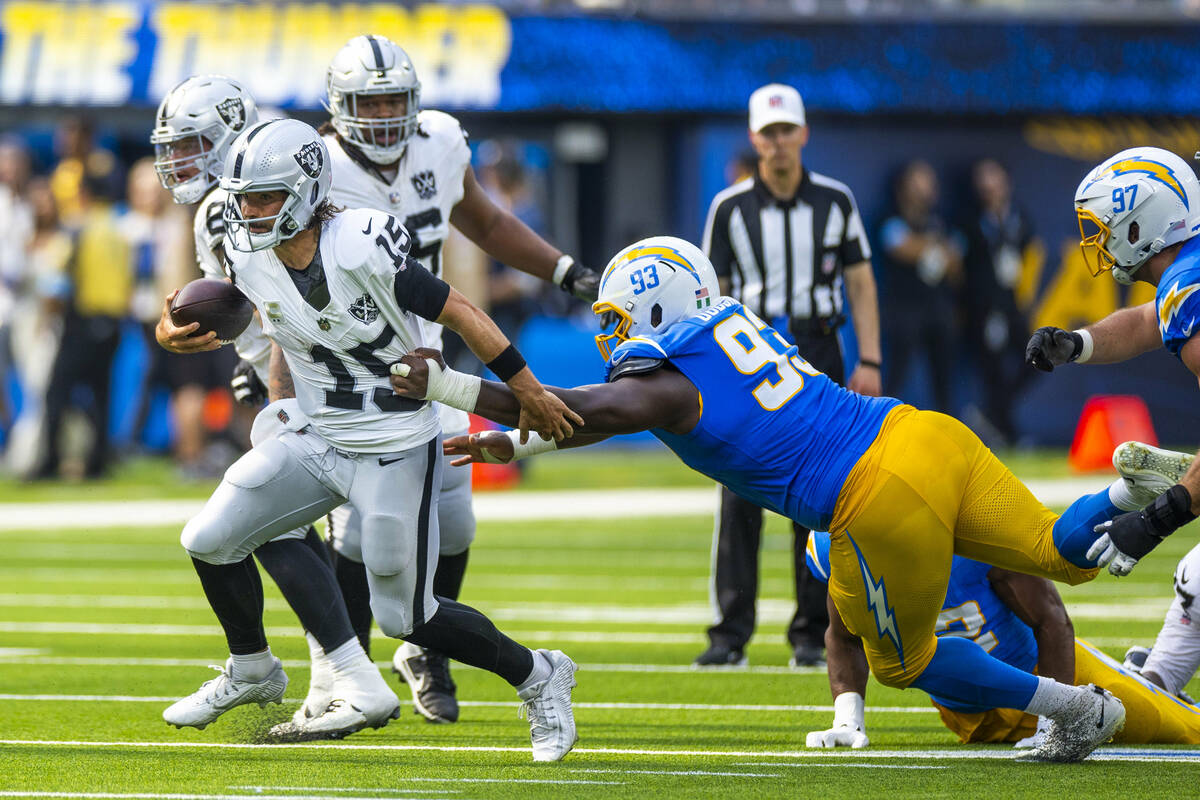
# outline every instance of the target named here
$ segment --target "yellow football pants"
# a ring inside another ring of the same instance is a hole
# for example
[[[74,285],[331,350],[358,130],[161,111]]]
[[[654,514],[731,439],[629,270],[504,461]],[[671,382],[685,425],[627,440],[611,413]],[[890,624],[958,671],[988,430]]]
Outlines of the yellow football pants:
[[[1125,671],[1117,662],[1085,642],[1077,639],[1075,643],[1075,684],[1093,683],[1110,691],[1122,701],[1126,710],[1126,725],[1114,738],[1114,742],[1130,744],[1200,744],[1200,709],[1172,696],[1141,678]],[[1015,742],[1032,734],[1036,728],[1037,717],[1011,709],[996,709],[979,713],[961,713],[935,704],[945,725],[965,743]]]
[[[885,685],[906,687],[926,668],[936,648],[934,629],[946,592],[953,553],[1005,568],[1074,584],[1092,579],[1099,570],[1084,570],[1063,559],[1054,545],[1051,531],[1057,518],[961,423],[947,415],[900,406],[889,413],[878,436],[852,470],[841,491],[830,528],[830,594],[849,630],[862,639],[872,672]]]

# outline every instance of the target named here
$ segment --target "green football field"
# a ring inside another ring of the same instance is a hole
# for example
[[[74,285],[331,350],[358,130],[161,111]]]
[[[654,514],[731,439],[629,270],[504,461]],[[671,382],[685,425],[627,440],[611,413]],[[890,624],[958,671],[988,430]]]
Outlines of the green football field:
[[[769,517],[763,554],[759,633],[749,649],[750,668],[694,671],[689,662],[704,647],[712,519],[703,503],[662,516],[626,516],[627,488],[665,487],[663,496],[704,497],[705,482],[655,451],[548,456],[533,467],[523,490],[503,497],[538,519],[482,519],[462,600],[487,612],[505,631],[531,646],[563,649],[581,665],[574,697],[580,741],[563,763],[533,765],[514,692],[495,675],[457,666],[462,719],[441,727],[408,713],[386,727],[333,742],[277,746],[263,741],[266,728],[292,713],[308,685],[307,651],[295,618],[267,579],[267,631],[292,680],[283,706],[237,708],[203,731],[170,729],[161,719],[161,709],[215,674],[205,665],[224,662],[224,642],[178,539],[179,524],[150,518],[128,528],[104,525],[107,505],[76,507],[78,501],[122,503],[179,498],[180,507],[206,495],[207,487],[180,488],[162,463],[134,465],[106,486],[1,487],[0,519],[0,797],[193,798],[387,798],[840,797],[884,793],[897,797],[947,797],[1197,795],[1200,747],[1106,747],[1084,764],[1064,766],[1015,764],[1007,747],[962,747],[940,724],[925,695],[870,686],[868,701],[869,750],[807,751],[804,733],[828,727],[833,715],[825,673],[817,669],[789,669],[783,631],[790,613],[790,540],[783,520]],[[1079,634],[1120,659],[1129,643],[1150,644],[1171,596],[1171,571],[1200,531],[1196,525],[1169,539],[1130,576],[1119,581],[1106,574],[1087,586],[1062,589]],[[1059,454],[1008,459],[1021,475],[1044,480],[1067,476]],[[584,488],[597,492],[594,504],[541,492]],[[376,635],[373,656],[386,671],[393,644]]]

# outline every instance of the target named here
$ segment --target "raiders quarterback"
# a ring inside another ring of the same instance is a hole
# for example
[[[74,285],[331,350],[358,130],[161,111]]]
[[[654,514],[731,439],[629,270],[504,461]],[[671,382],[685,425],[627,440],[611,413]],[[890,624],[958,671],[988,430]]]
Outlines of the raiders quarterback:
[[[216,186],[235,136],[259,121],[255,101],[238,82],[220,75],[190,77],[170,91],[159,106],[151,138],[156,150],[155,166],[162,183],[180,205],[199,202],[194,223],[197,261],[206,277],[224,279],[225,209],[226,192]],[[298,615],[312,651],[334,655],[344,666],[336,683],[327,658],[313,659],[319,669],[313,680],[323,686],[323,706],[307,714],[314,717],[335,701],[396,710],[400,704],[361,649],[351,625],[323,542],[311,525],[304,524],[261,544],[253,551]],[[193,560],[211,604],[225,630],[231,656],[221,675],[163,712],[165,720],[177,726],[205,727],[230,708],[243,703],[277,701],[286,687],[286,678],[270,651],[262,624],[263,593],[257,571],[247,551],[236,561],[214,564]],[[174,293],[167,300],[156,334],[161,347],[176,353],[204,352],[220,346],[213,333],[195,335],[198,322],[180,328],[172,324],[168,311]],[[240,356],[266,372],[271,344],[256,321],[234,342]],[[341,736],[359,729],[367,718],[325,717],[325,735]],[[258,425],[253,439],[270,434],[270,429]]]
[[[543,388],[494,323],[450,287],[409,258],[412,241],[396,217],[367,208],[338,212],[327,200],[332,179],[328,151],[316,132],[297,120],[275,120],[246,129],[233,143],[220,184],[230,195],[225,208],[227,273],[256,307],[295,384],[296,398],[273,403],[260,414],[284,427],[236,462],[201,512],[186,525],[181,540],[193,557],[210,565],[237,561],[264,541],[350,501],[361,515],[361,545],[373,613],[382,630],[500,675],[516,688],[528,711],[535,760],[559,760],[572,748],[576,737],[570,703],[576,665],[558,650],[533,652],[501,634],[484,614],[454,601],[434,597],[430,574],[436,565],[439,534],[437,508],[442,466],[439,419],[431,404],[395,396],[388,381],[389,364],[425,341],[418,317],[448,325],[509,385],[522,404],[522,428],[556,440],[571,435],[582,420]],[[318,716],[277,726],[274,733],[302,738],[329,727],[325,717],[365,717],[364,725],[384,724],[395,708],[369,708],[335,700]],[[329,653],[336,685],[340,664]]]
[[[382,209],[399,218],[413,239],[411,257],[436,276],[442,277],[442,248],[451,224],[496,260],[554,283],[590,303],[596,299],[598,275],[544,241],[516,217],[494,204],[474,178],[466,136],[456,119],[442,112],[420,109],[420,82],[407,52],[386,37],[365,35],[353,38],[335,55],[327,71],[327,103],[332,118],[322,129],[335,177],[329,199],[341,207]],[[445,470],[439,505],[441,553],[434,579],[435,595],[455,600],[459,596],[475,531],[469,470]],[[394,653],[393,668],[411,688],[415,710],[433,722],[455,722],[459,716],[456,690],[445,655],[405,643]],[[361,517],[349,504],[330,514],[335,568],[356,631],[368,650],[371,618],[360,544]],[[468,432],[468,414],[440,404],[442,429],[448,437]],[[441,325],[424,322],[425,336],[431,347],[441,349]]]

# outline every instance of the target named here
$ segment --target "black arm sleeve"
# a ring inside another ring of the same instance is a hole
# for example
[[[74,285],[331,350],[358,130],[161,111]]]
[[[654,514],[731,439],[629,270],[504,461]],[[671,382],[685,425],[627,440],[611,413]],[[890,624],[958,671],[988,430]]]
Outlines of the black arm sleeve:
[[[395,274],[393,290],[399,307],[434,322],[441,314],[449,297],[450,286],[427,270],[419,262],[407,257],[406,262]]]

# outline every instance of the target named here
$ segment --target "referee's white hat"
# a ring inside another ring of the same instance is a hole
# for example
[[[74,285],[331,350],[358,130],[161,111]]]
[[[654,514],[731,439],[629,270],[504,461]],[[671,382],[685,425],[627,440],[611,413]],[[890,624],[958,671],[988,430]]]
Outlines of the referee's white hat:
[[[788,123],[801,126],[806,125],[805,109],[799,92],[794,88],[783,84],[774,83],[758,88],[749,98],[749,128],[757,133],[770,124],[779,123]]]

